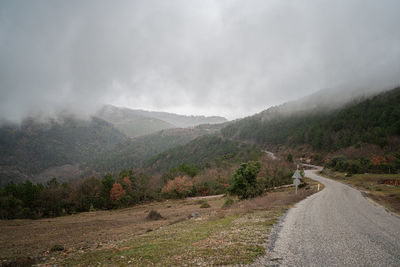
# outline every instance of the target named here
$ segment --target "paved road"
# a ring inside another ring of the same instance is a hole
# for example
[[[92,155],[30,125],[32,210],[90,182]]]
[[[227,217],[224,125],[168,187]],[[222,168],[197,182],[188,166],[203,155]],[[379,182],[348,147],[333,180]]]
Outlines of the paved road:
[[[382,208],[364,197],[359,191],[341,183],[321,177],[312,170],[306,170],[306,176],[325,184],[325,189],[302,201],[289,211],[279,227],[276,240],[272,242],[271,252],[269,256],[259,260],[253,265],[258,266],[278,265],[283,266],[400,266],[400,218],[387,212]]]

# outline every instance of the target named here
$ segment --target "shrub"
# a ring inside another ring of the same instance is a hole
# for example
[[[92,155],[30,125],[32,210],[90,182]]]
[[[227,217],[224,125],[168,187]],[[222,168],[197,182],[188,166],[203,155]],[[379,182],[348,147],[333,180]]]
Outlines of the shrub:
[[[252,197],[259,195],[263,192],[262,186],[257,182],[257,176],[260,171],[261,167],[261,163],[259,162],[250,161],[247,163],[242,163],[232,176],[231,186],[229,187],[228,191],[232,194],[239,196],[240,199],[244,199]]]
[[[164,219],[161,215],[160,213],[155,210],[151,210],[147,216],[147,218],[146,216],[147,220],[159,220]]]
[[[223,208],[227,208],[231,206],[233,206],[231,205],[235,202],[234,201],[231,197],[228,196],[225,201],[225,202],[222,207]]]
[[[110,191],[110,200],[115,203],[115,202],[119,202],[126,193],[121,184],[117,183],[114,183]]]
[[[64,250],[64,246],[59,244],[56,244],[52,246],[50,250],[51,251],[55,252],[56,251],[62,251]]]
[[[211,207],[209,203],[207,202],[203,202],[205,203],[201,204],[200,208],[210,208]]]
[[[168,181],[167,185],[165,185],[162,189],[162,193],[169,195],[171,197],[183,198],[189,195],[193,187],[193,184],[190,179],[186,176],[179,176],[172,180]]]

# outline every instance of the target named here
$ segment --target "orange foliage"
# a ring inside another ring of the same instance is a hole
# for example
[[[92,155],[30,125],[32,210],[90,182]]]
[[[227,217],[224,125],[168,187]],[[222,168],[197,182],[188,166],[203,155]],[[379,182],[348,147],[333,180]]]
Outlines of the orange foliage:
[[[373,156],[371,160],[372,165],[374,166],[378,166],[383,164],[387,162],[386,158],[382,156]]]
[[[125,187],[125,188],[130,189],[132,187],[132,183],[130,179],[128,178],[130,177],[124,177],[122,181],[122,182]]]
[[[168,181],[167,185],[166,185],[162,188],[162,192],[165,193],[169,193],[176,192],[180,194],[184,194],[186,193],[192,188],[193,184],[191,180],[186,176],[177,176],[175,179]]]
[[[118,183],[114,183],[112,189],[110,191],[110,198],[112,202],[117,202],[121,200],[122,198],[126,193],[121,184]]]

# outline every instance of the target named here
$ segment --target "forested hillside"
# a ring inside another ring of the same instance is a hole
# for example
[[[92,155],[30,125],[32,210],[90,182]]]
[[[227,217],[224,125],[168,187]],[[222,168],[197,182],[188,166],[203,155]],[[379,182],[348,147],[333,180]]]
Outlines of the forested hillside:
[[[119,144],[113,148],[94,157],[84,166],[87,172],[95,171],[102,173],[119,173],[120,170],[125,169],[142,167],[143,163],[152,157],[164,151],[180,145],[183,145],[200,136],[215,132],[218,128],[210,126],[202,125],[202,126],[190,129],[170,129],[161,131],[156,133],[127,140]]]
[[[136,137],[154,133],[165,129],[194,127],[203,124],[212,124],[223,123],[227,121],[225,118],[214,116],[209,117],[203,116],[192,116],[182,115],[164,112],[156,112],[141,110],[135,110],[121,107],[117,107],[110,105],[102,107],[99,111],[96,112],[95,116],[103,119],[111,123],[123,133],[130,137]]]
[[[111,123],[124,134],[130,137],[136,137],[154,133],[165,129],[176,128],[177,126],[162,120],[152,117],[144,116],[133,110],[126,108],[115,107],[108,105],[99,110],[95,115],[100,118],[101,118],[110,123]]]
[[[206,135],[198,138],[184,145],[175,147],[160,154],[152,158],[145,163],[145,167],[153,172],[156,171],[163,172],[183,164],[195,166],[200,169],[214,165],[218,167],[224,160],[245,161],[258,159],[262,152],[254,145],[242,144],[238,142],[222,138],[216,135]]]
[[[400,88],[396,88],[367,99],[355,101],[341,108],[337,108],[333,110],[314,109],[308,110],[306,106],[303,112],[298,112],[292,113],[288,112],[282,113],[279,107],[274,107],[253,116],[234,122],[222,129],[223,137],[246,141],[251,141],[265,145],[288,145],[293,146],[305,144],[311,145],[315,149],[329,151],[363,143],[369,143],[376,144],[384,148],[388,143],[388,137],[400,134]]]
[[[40,122],[33,119],[27,119],[20,125],[5,125],[0,128],[0,183],[4,184],[11,180],[15,182],[22,181],[35,175],[51,167],[84,162],[102,152],[107,151],[117,144],[127,140],[127,137],[121,133],[109,123],[97,118],[93,118],[89,120],[82,120],[71,118],[63,118],[56,120],[49,120],[45,122]]]
[[[205,116],[183,115],[165,112],[160,112],[140,110],[133,110],[136,114],[141,115],[147,117],[159,119],[165,121],[178,127],[186,128],[187,127],[192,127],[203,124],[215,124],[227,122],[226,118],[218,116]]]

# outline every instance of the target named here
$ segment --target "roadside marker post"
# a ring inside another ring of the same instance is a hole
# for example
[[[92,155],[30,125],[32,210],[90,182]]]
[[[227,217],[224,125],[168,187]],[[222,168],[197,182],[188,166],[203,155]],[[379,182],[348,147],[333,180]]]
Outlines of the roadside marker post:
[[[296,188],[296,193],[297,195],[298,186],[300,183],[300,179],[302,179],[302,177],[299,170],[297,169],[293,175],[292,178],[294,179],[293,183],[295,184]]]

